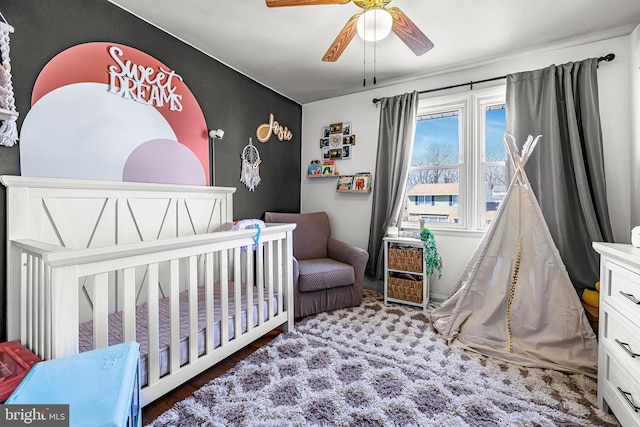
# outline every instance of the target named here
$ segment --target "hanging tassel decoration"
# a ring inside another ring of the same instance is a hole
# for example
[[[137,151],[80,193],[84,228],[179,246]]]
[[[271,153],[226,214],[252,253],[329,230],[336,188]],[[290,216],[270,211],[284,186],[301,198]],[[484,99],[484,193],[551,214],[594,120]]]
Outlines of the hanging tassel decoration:
[[[0,12],[0,55],[2,68],[0,66],[0,108],[10,111],[15,113],[15,101],[11,79],[10,52],[9,43],[10,41],[9,34],[13,32],[13,27],[10,27]],[[0,125],[0,145],[9,146],[13,146],[18,140],[18,134],[16,122],[17,115],[12,115]]]
[[[4,121],[0,127],[0,145],[11,147],[18,141],[18,134],[16,122],[17,116],[11,116]]]
[[[249,137],[249,144],[243,148],[241,156],[242,160],[241,175],[240,181],[252,192],[259,184],[261,180],[259,173],[259,166],[261,162],[260,156],[258,150],[252,143],[252,139]]]

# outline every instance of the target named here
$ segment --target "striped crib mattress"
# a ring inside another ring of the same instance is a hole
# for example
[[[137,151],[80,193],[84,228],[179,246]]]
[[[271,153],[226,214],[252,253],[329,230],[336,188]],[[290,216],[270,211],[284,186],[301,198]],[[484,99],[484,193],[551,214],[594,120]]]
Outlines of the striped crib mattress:
[[[159,300],[159,345],[160,377],[169,373],[170,314],[169,296]],[[148,352],[148,322],[147,303],[136,306],[136,340],[140,345],[140,380],[141,386],[145,386],[148,382],[147,358]],[[189,342],[189,320],[188,291],[182,291],[180,297],[180,367],[188,362]],[[198,356],[204,355],[206,347],[206,324],[205,291],[203,287],[198,287]],[[222,313],[220,293],[220,283],[214,285],[214,323],[213,328],[214,348],[220,347],[221,339],[221,324]],[[122,335],[122,312],[116,312],[109,315],[109,345],[114,345],[123,342]],[[89,321],[79,325],[79,352],[93,350],[93,322]],[[258,301],[258,287],[253,287],[252,321],[254,328],[258,323],[258,310],[262,308],[264,319],[268,318],[268,294],[265,289],[262,301]],[[234,338],[235,334],[235,294],[233,282],[228,285],[228,339]],[[241,295],[241,323],[242,333],[247,332],[247,309],[246,286],[243,285]],[[277,299],[277,294],[274,290],[272,301],[273,311],[277,315],[278,304]]]

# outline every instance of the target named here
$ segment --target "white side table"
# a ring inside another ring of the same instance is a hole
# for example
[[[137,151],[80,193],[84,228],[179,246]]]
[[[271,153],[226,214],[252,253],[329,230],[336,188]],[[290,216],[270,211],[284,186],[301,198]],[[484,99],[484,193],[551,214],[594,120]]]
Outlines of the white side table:
[[[423,242],[419,239],[403,237],[383,237],[385,266],[384,275],[384,303],[391,302],[400,303],[420,307],[426,310],[430,297],[430,279],[425,275],[426,268],[423,255]]]

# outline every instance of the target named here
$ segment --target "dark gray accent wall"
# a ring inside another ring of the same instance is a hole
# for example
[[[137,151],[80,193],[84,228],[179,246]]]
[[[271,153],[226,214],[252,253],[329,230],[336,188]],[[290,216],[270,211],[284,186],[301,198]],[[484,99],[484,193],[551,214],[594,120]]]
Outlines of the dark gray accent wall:
[[[269,89],[104,0],[2,0],[0,11],[16,30],[11,36],[11,61],[16,107],[20,114],[18,129],[30,108],[31,90],[40,71],[55,55],[68,48],[82,43],[102,41],[128,45],[153,56],[180,74],[200,105],[209,129],[224,129],[224,138],[215,142],[216,185],[238,188],[234,198],[234,215],[235,219],[260,217],[266,211],[300,212],[300,193],[301,133],[302,110],[301,105]],[[260,173],[262,182],[252,193],[240,182],[241,152],[250,136],[259,150],[261,158]],[[0,248],[1,271],[0,304],[0,341],[6,338],[5,302],[6,298],[6,223],[5,189],[0,185],[0,235],[4,243]],[[260,124],[267,123],[271,112],[278,122],[293,131],[293,140],[281,142],[273,136],[267,143],[256,142],[255,131]],[[19,144],[11,148],[0,147],[0,174],[19,175]],[[223,40],[222,43],[233,43],[233,40]]]

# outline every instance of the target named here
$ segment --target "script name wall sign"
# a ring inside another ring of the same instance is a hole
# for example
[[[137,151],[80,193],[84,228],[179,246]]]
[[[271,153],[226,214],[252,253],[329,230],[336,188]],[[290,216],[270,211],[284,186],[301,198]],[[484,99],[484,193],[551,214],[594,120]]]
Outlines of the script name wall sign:
[[[270,113],[268,123],[259,125],[256,131],[256,136],[258,140],[263,143],[267,142],[271,137],[273,134],[281,141],[290,141],[293,137],[293,133],[289,130],[287,126],[282,126],[278,121],[274,120],[274,114]]]

